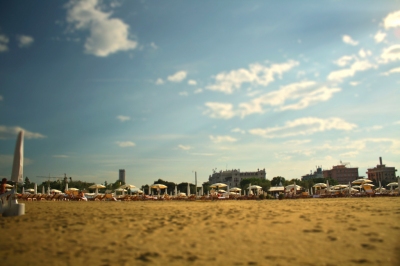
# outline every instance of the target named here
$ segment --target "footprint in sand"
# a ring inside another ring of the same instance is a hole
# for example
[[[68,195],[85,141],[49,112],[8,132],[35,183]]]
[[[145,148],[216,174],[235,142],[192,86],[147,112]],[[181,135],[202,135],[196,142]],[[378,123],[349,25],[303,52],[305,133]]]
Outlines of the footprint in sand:
[[[373,250],[377,248],[373,245],[366,243],[364,243],[360,245],[362,246],[362,247],[368,250]]]

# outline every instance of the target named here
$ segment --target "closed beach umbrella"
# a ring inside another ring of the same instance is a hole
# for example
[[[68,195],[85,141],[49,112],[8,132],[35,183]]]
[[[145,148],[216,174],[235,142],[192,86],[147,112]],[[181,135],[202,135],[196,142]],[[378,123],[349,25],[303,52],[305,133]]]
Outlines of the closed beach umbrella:
[[[65,192],[68,191],[68,183],[66,183],[65,190]]]
[[[25,190],[23,186],[22,188],[22,194],[26,193],[25,192]]]
[[[188,182],[187,187],[187,195],[190,196],[190,186]]]
[[[34,193],[37,194],[37,184],[35,182],[34,187]]]
[[[176,197],[178,193],[177,189],[177,185],[175,185],[175,195]]]
[[[42,194],[45,194],[45,188],[46,187],[42,186]]]

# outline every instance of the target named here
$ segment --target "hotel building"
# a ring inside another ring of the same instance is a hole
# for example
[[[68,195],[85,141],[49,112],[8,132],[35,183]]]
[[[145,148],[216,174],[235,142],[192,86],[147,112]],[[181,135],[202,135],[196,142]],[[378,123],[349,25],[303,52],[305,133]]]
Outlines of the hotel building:
[[[358,167],[346,167],[346,164],[340,164],[342,165],[333,166],[331,170],[323,170],[323,177],[326,178],[330,178],[335,180],[340,184],[347,184],[359,178],[358,171]]]
[[[368,179],[378,182],[379,181],[383,181],[385,180],[390,182],[391,181],[395,181],[396,179],[396,171],[395,167],[386,167],[386,165],[382,164],[382,158],[380,157],[379,156],[380,164],[376,166],[378,167],[370,168],[367,171]]]
[[[241,180],[248,178],[258,178],[262,180],[266,180],[266,175],[265,168],[261,170],[257,168],[257,171],[251,172],[240,172],[240,169],[235,169],[217,172],[214,170],[212,175],[209,176],[209,183],[211,184],[218,183],[222,183],[227,184],[230,188],[235,187],[239,187],[240,185]]]

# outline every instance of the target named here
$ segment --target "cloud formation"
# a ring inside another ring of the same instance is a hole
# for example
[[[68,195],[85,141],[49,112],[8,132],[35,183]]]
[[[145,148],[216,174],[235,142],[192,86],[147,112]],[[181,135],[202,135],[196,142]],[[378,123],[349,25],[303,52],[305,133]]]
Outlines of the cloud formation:
[[[353,57],[355,61],[349,68],[337,70],[330,73],[327,78],[329,81],[342,82],[343,80],[344,79],[348,77],[352,77],[358,72],[367,70],[371,68],[376,68],[376,66],[371,63],[367,60],[360,60]]]
[[[386,37],[387,34],[379,30],[376,34],[375,33],[374,39],[376,43],[380,43],[384,41]]]
[[[185,71],[179,71],[174,74],[170,76],[169,75],[167,79],[172,82],[177,82],[177,83],[182,81],[186,78],[187,74],[187,72]]]
[[[17,136],[20,131],[24,131],[24,138],[29,139],[34,139],[45,138],[47,137],[39,133],[36,133],[28,131],[22,128],[17,126],[13,127],[7,126],[1,126],[0,124],[0,139],[4,139],[2,140],[9,139],[16,139]]]
[[[382,75],[389,76],[390,74],[399,73],[400,73],[400,67],[396,68],[394,68],[386,72],[380,74]],[[0,95],[0,99],[1,101],[1,97]]]
[[[249,130],[250,134],[261,136],[267,138],[281,138],[294,136],[301,135],[310,135],[319,132],[323,132],[329,130],[340,130],[347,131],[355,129],[357,125],[349,123],[342,119],[336,117],[324,119],[312,117],[304,117],[306,118],[301,118],[291,121],[286,122],[284,126],[281,126],[266,128],[265,129],[259,128]]]
[[[137,145],[133,142],[129,141],[127,141],[123,142],[119,141],[116,142],[119,147],[124,147],[122,148],[129,147],[133,147]]]
[[[18,46],[21,48],[25,48],[30,46],[34,42],[34,38],[30,36],[24,35],[18,35],[17,38]]]
[[[303,109],[311,105],[326,101],[332,97],[334,93],[340,92],[341,88],[330,88],[326,86],[318,87],[316,82],[312,81],[301,81],[303,82],[293,83],[282,87],[278,90],[272,91],[254,98],[248,102],[244,102],[239,104],[238,108],[234,109],[233,105],[229,103],[207,102],[204,104],[208,108],[203,114],[210,116],[212,118],[229,119],[236,116],[244,117],[255,113],[262,114],[268,111],[271,106],[274,111],[297,110]]]
[[[118,115],[120,116],[115,117],[122,122],[129,121],[131,118],[128,116]]]
[[[278,78],[282,78],[282,74],[288,71],[299,64],[299,62],[291,60],[287,62],[279,64],[273,64],[269,67],[258,63],[252,64],[249,65],[248,69],[242,68],[228,72],[222,72],[218,74],[214,77],[215,83],[206,87],[206,89],[216,91],[222,92],[226,94],[230,94],[237,90],[241,88],[242,84],[247,83],[257,86],[266,86],[275,80],[275,76],[278,76]]]
[[[0,35],[0,52],[4,52],[8,51],[8,46],[9,38],[5,35]]]
[[[80,1],[72,0],[66,5],[67,9],[67,22],[74,26],[74,30],[89,31],[89,37],[86,38],[84,46],[86,53],[101,57],[105,57],[111,54],[121,51],[125,51],[135,49],[138,45],[136,41],[129,39],[129,26],[120,19],[116,18],[111,18],[112,12],[107,13],[101,10],[99,4],[99,0],[88,0]]]
[[[400,26],[400,10],[395,12],[389,13],[383,20],[385,30],[386,29],[398,27]]]
[[[228,135],[221,136],[220,134],[220,136],[216,136],[210,135],[209,137],[211,141],[215,143],[228,142],[236,142],[237,140],[237,139],[232,137]]]
[[[352,36],[347,35],[343,35],[342,37],[342,41],[347,44],[354,46],[358,45],[358,41],[353,40],[351,37]]]
[[[382,63],[388,63],[388,62],[400,60],[400,44],[394,44],[396,45],[392,45],[385,49],[383,51],[381,55]]]
[[[161,85],[165,83],[163,79],[159,78],[158,78],[155,83],[157,85]]]
[[[178,146],[179,149],[184,150],[189,150],[193,147],[187,145],[187,146],[180,144]]]

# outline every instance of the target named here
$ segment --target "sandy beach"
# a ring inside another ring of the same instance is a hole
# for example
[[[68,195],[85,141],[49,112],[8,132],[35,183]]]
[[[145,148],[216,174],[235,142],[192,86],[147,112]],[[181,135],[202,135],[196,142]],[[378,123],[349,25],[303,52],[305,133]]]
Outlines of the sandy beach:
[[[178,201],[98,202],[26,202],[26,215],[17,217],[0,217],[0,234],[2,238],[0,250],[2,265],[56,265],[234,265],[400,265],[400,197],[370,198],[305,199],[291,200],[235,201],[194,202]]]

